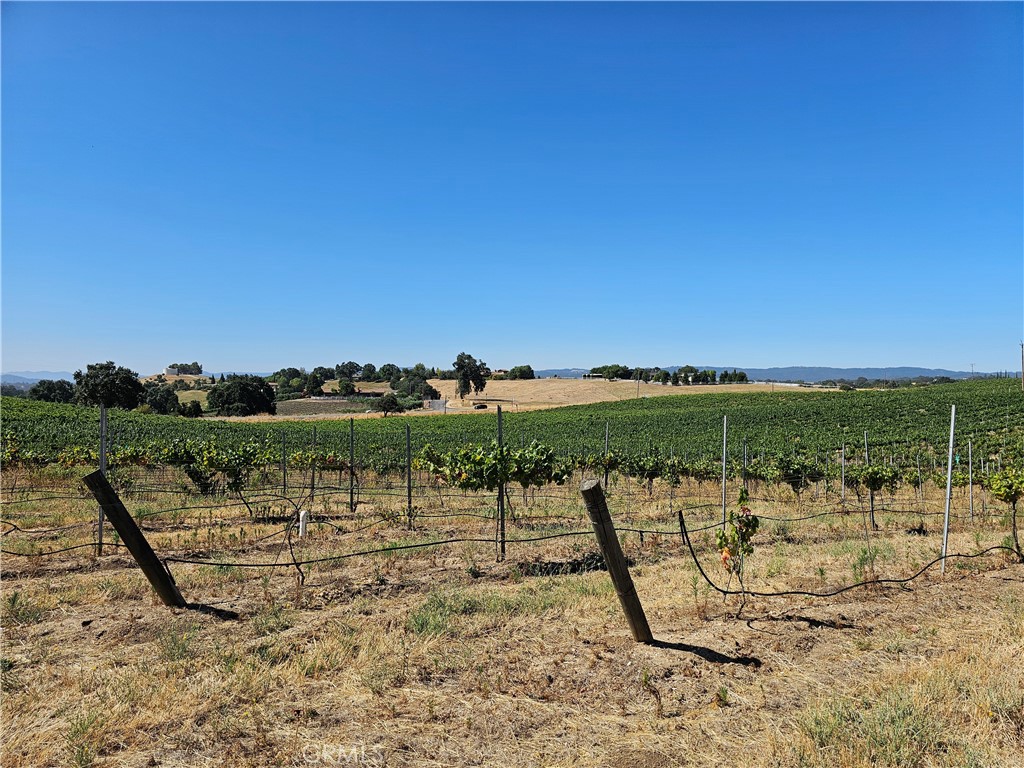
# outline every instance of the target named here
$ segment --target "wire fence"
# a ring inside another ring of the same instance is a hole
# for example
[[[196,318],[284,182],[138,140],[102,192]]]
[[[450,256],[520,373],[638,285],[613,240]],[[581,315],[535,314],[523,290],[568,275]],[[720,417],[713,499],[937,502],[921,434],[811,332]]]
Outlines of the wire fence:
[[[428,473],[412,469],[398,475],[266,466],[242,489],[200,495],[180,467],[126,467],[112,477],[136,521],[159,552],[164,567],[294,571],[301,584],[311,571],[347,561],[473,547],[511,553],[521,571],[553,574],[601,567],[601,557],[593,558],[593,532],[578,491],[581,482],[604,474],[578,469],[564,484],[506,491],[508,528],[500,527],[495,493],[447,489]],[[764,523],[757,545],[768,552],[780,542],[876,546],[888,539],[939,532],[943,489],[927,486],[877,494],[874,506],[821,480],[798,496],[789,487],[749,482],[750,504]],[[708,587],[727,595],[739,592],[718,586],[702,564],[716,555],[713,533],[722,527],[722,497],[733,507],[743,482],[715,481],[647,482],[610,471],[606,494],[620,539],[633,539],[637,556],[653,544],[659,551],[692,559]],[[39,472],[16,483],[5,483],[0,494],[0,550],[7,559],[96,558],[101,524],[95,513],[96,503],[75,474]],[[830,589],[764,589],[745,592],[750,595],[828,597],[867,584],[905,584],[944,560],[1014,552],[1006,543],[981,547],[980,531],[990,538],[1008,531],[1008,507],[991,501],[982,488],[958,489],[951,499],[949,521],[954,530],[975,532],[976,551],[940,555],[908,575],[874,576]],[[125,546],[109,528],[103,538],[103,555],[119,555]],[[312,531],[300,539],[298,523],[304,511]],[[574,541],[570,551],[551,552],[551,544]],[[869,513],[881,523],[867,527]]]

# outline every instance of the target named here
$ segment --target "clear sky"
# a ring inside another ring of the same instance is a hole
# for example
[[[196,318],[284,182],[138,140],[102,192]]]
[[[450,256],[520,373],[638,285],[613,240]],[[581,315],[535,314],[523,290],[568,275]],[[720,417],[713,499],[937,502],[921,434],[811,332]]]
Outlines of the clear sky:
[[[71,370],[108,358],[146,374],[174,362],[201,361],[207,369],[265,371],[346,361],[447,366],[464,350],[497,368],[529,363],[536,368],[675,364],[877,366],[914,365],[978,371],[1019,368],[1024,322],[1024,33],[1021,3],[2,3],[2,370]]]

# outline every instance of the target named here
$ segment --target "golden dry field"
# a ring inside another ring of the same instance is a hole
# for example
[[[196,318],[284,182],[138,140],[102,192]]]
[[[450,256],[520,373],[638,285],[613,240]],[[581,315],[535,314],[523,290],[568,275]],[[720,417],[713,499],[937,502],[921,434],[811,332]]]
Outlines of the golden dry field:
[[[674,386],[631,381],[590,380],[558,378],[528,380],[489,380],[480,395],[470,395],[462,403],[457,397],[456,381],[431,380],[430,384],[449,400],[449,410],[472,409],[472,402],[500,404],[504,407],[521,410],[532,410],[649,397],[686,394],[770,391],[772,384],[737,384]]]
[[[999,550],[974,558],[954,558],[903,584],[872,584],[829,596],[748,597],[721,597],[703,580],[679,534],[675,510],[684,509],[696,550],[712,581],[727,584],[712,539],[720,490],[713,482],[644,488],[612,473],[608,503],[657,643],[633,643],[606,571],[592,569],[600,560],[578,492],[581,473],[560,488],[510,495],[508,558],[495,562],[493,498],[418,485],[411,524],[401,481],[363,481],[354,514],[342,478],[323,473],[312,505],[298,477],[290,497],[254,491],[241,498],[189,497],[174,474],[157,478],[141,470],[122,496],[159,555],[189,562],[168,562],[189,609],[161,606],[125,549],[78,549],[46,557],[4,554],[2,562],[3,650],[3,766],[609,766],[1015,766],[1024,754],[1024,567]],[[829,593],[862,580],[911,577],[941,549],[941,491],[927,486],[924,499],[912,490],[879,498],[878,531],[866,530],[861,502],[807,491],[799,504],[787,487],[754,488],[751,507],[763,520],[747,565],[747,589]],[[29,555],[92,542],[95,507],[74,480],[26,473],[4,477],[4,550]],[[971,522],[963,489],[956,494],[950,553],[977,553],[1002,542],[1008,533],[1007,509],[976,491],[976,518]],[[299,540],[287,521],[299,504],[314,512],[309,536]],[[298,562],[387,548],[384,552],[294,566]]]

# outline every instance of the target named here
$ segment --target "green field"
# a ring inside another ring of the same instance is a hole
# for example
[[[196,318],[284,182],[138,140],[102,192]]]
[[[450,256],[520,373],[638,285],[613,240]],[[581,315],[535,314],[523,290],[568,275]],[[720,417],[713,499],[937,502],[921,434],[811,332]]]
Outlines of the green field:
[[[566,458],[603,454],[606,426],[611,450],[621,455],[671,454],[691,460],[721,456],[723,416],[728,416],[730,455],[741,455],[745,443],[749,452],[824,454],[846,444],[852,456],[862,450],[865,430],[878,456],[901,461],[920,454],[945,458],[951,405],[957,405],[957,441],[962,448],[971,440],[976,459],[1010,458],[1024,453],[1024,398],[1017,380],[991,379],[897,390],[841,392],[797,389],[767,393],[728,393],[640,399],[504,415],[504,439],[511,446],[535,440],[551,446]],[[209,419],[194,420],[113,410],[110,417],[110,441],[113,448],[160,446],[179,438],[213,439],[228,447],[253,439],[269,441],[273,452],[309,449],[315,434],[318,449],[348,456],[350,422],[346,420],[282,421],[250,424]],[[3,398],[0,407],[5,456],[8,461],[29,455],[40,461],[52,461],[69,448],[95,452],[98,442],[98,409]],[[414,418],[394,417],[353,422],[357,459],[385,469],[403,465],[406,425],[410,425],[413,450],[429,443],[441,449],[492,440],[498,431],[496,413]]]

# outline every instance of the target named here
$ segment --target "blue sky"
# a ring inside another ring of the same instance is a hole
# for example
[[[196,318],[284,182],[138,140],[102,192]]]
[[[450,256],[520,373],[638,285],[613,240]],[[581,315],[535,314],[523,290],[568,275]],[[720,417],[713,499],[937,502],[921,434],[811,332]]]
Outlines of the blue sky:
[[[349,361],[447,366],[464,350],[496,367],[689,364],[880,366],[911,365],[980,371],[1019,368],[1024,322],[1024,35],[1021,3],[425,3],[2,3],[2,370],[72,370],[107,358],[149,374],[172,362],[199,360],[210,370],[269,370]]]

